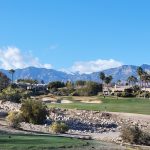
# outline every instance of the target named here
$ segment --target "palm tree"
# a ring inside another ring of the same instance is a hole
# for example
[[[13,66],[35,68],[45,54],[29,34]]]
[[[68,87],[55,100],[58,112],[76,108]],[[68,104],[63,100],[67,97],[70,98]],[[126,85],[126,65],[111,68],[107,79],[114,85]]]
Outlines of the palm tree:
[[[111,82],[113,78],[112,78],[111,74],[110,76],[105,77],[105,82],[107,86],[108,91],[109,90],[108,87],[108,86]]]
[[[102,81],[102,93],[103,91],[103,85],[105,78],[105,73],[104,72],[100,72],[99,76]]]
[[[144,99],[146,96],[146,83],[147,85],[150,81],[150,75],[146,72],[144,70],[142,77],[141,75],[141,79],[145,84],[144,83],[145,90]]]
[[[113,78],[111,75],[109,76],[110,82],[110,84]]]
[[[141,68],[143,67],[138,67],[137,69],[137,73],[140,79],[140,86],[141,88],[142,76],[144,72],[145,71]]]
[[[1,90],[5,88],[9,85],[10,81],[10,80],[4,73],[0,72],[0,93],[1,91]]]
[[[113,79],[111,75],[109,77],[108,75],[105,79],[105,82],[107,85],[111,83],[112,79]]]
[[[107,85],[111,83],[112,79],[113,79],[111,75],[106,77],[105,78],[105,82]]]
[[[138,81],[136,77],[134,76],[129,76],[127,80],[129,83],[130,86],[130,82],[133,88],[133,84],[134,86],[137,81]]]
[[[118,80],[117,83],[119,86],[121,84],[121,80]]]
[[[104,72],[100,72],[100,76],[99,74],[101,81],[102,79],[102,85],[105,79],[105,73]]]
[[[12,84],[13,82],[13,76],[15,72],[15,70],[11,69],[10,68],[9,73],[11,74],[12,80]]]

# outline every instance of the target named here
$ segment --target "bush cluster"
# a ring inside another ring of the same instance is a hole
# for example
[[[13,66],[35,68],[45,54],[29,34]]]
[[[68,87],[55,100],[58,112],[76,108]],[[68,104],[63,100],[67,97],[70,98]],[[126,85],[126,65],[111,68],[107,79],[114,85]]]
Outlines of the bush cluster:
[[[133,126],[125,126],[122,128],[122,132],[121,136],[124,142],[130,143],[133,144],[145,145],[150,146],[150,134],[142,131],[139,127],[140,126],[137,125]]]
[[[30,97],[30,92],[20,88],[15,88],[11,86],[7,87],[5,90],[4,88],[0,94],[0,99],[4,101],[9,101],[13,102],[20,103],[22,99],[26,99],[26,98]]]
[[[141,97],[150,98],[150,92],[146,91],[147,92],[143,91],[141,91],[138,93],[138,97]]]
[[[65,123],[59,122],[55,122],[50,126],[50,130],[55,133],[64,133],[68,131],[69,129],[69,128]]]
[[[21,113],[20,113],[16,111],[12,111],[11,113],[10,111],[7,117],[7,120],[9,124],[9,126],[15,128],[19,128],[20,126],[20,122],[24,120],[23,119]]]
[[[86,81],[86,86],[82,87],[83,88],[76,89],[76,90],[73,94],[72,92],[72,96],[92,96],[97,95],[101,90],[102,92],[102,85],[95,82],[89,81],[87,83]]]
[[[50,93],[55,94],[53,95],[66,96],[91,96],[96,95],[100,92],[102,91],[102,85],[92,81],[84,81],[80,80],[78,81],[74,84],[68,81],[65,86],[65,88],[63,83],[56,81],[58,82],[52,82],[48,84],[50,85],[48,85]]]
[[[28,99],[26,101],[25,99],[22,103],[21,109],[19,110],[21,110],[23,119],[27,122],[35,124],[43,124],[46,118],[46,116],[48,113],[46,105],[44,105],[41,101]]]
[[[65,87],[65,83],[60,81],[52,81],[54,82],[50,82],[48,85],[48,88],[51,89],[55,89]]]
[[[117,95],[119,97],[135,97],[135,94],[134,93],[122,92],[118,92]]]

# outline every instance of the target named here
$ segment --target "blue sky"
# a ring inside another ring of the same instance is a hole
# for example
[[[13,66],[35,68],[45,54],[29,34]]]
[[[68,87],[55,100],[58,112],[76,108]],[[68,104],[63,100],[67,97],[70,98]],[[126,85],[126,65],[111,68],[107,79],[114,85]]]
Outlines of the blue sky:
[[[111,67],[115,67],[124,64],[140,65],[145,63],[150,64],[149,54],[150,56],[150,1],[148,0],[12,0],[0,0],[0,67],[3,68],[18,68],[33,65],[42,67],[46,66],[50,68],[86,72],[90,72]]]

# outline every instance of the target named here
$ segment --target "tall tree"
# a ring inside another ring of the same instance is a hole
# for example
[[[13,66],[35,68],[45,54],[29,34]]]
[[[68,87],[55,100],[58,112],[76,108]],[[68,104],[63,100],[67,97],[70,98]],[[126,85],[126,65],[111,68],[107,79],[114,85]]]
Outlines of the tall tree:
[[[9,72],[11,75],[11,79],[13,84],[13,78],[15,71],[14,69],[10,69]]]
[[[146,87],[150,81],[150,74],[148,74],[148,73],[144,71],[142,76],[141,77],[142,82],[144,82],[145,91],[144,98],[146,97]]]
[[[9,85],[10,81],[10,80],[6,75],[1,72],[0,73],[0,91],[7,87]]]
[[[111,83],[112,79],[113,79],[111,75],[106,77],[105,78],[105,82],[107,85]]]
[[[111,75],[110,76],[106,76],[104,82],[105,80],[105,84],[107,85],[108,92],[109,90],[108,86],[111,82],[112,80],[113,79]]]
[[[137,81],[138,81],[136,77],[134,76],[129,76],[127,80],[129,82],[129,86],[131,84],[133,88],[133,84],[134,86]]]
[[[118,86],[119,85],[121,84],[121,80],[119,79],[117,82]]]
[[[137,73],[140,79],[140,88],[142,85],[141,86],[142,83],[142,76],[144,72],[145,71],[141,68],[143,67],[138,67],[137,69]]]
[[[81,86],[81,87],[86,85],[86,81],[84,80],[77,80],[75,83],[75,84],[77,87],[80,86]]]
[[[102,91],[103,93],[103,89],[104,85],[103,86],[105,78],[105,73],[104,72],[100,72],[99,76],[102,82]]]
[[[101,81],[102,79],[102,85],[105,79],[105,73],[104,72],[100,72],[100,76],[99,74]]]
[[[41,80],[41,84],[45,84],[44,80]]]

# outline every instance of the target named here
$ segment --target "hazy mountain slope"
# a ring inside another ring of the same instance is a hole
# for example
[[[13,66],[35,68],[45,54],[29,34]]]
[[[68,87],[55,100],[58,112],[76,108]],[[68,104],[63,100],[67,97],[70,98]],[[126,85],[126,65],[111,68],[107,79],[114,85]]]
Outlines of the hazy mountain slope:
[[[61,81],[65,81],[69,80],[73,81],[80,80],[90,80],[99,82],[100,81],[99,76],[99,72],[95,72],[90,74],[82,74],[76,73],[72,74],[68,74],[64,72],[51,69],[39,68],[31,67],[27,67],[29,68],[20,69],[16,69],[15,71],[14,78],[15,80],[21,78],[26,79],[24,78],[36,79],[40,81],[43,80],[47,83],[48,82],[57,80]],[[121,80],[126,81],[128,77],[132,75],[137,76],[136,69],[137,71],[138,66],[128,65],[123,65],[123,66],[115,68],[104,70],[104,73],[108,75],[112,75],[113,77],[113,81]],[[150,72],[150,65],[145,64],[141,66],[143,69]],[[0,69],[0,71],[1,71],[7,75],[7,76],[11,78],[10,74],[9,74],[8,70],[6,70]]]
[[[127,65],[123,65],[123,66],[115,68],[109,69],[102,71],[107,75],[112,75],[113,77],[113,81],[116,81],[120,79],[121,80],[126,81],[129,76],[133,75],[137,77],[137,75],[136,71],[138,67],[137,66]],[[99,77],[99,72],[95,72],[97,73],[92,73],[91,76],[92,76],[92,80],[97,81],[98,81]]]

